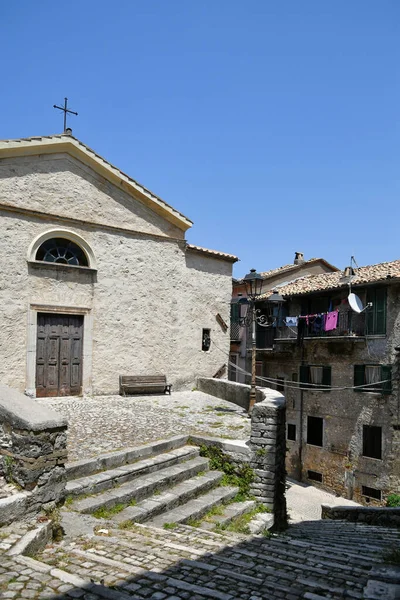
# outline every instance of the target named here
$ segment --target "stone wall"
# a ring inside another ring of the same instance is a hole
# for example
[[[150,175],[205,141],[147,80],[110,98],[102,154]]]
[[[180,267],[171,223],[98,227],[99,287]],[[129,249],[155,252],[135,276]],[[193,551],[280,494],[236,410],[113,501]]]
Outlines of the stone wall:
[[[255,498],[273,510],[274,516],[274,526],[278,529],[284,528],[287,523],[285,489],[285,400],[282,394],[263,388],[264,400],[254,405],[251,417],[251,434],[249,446],[252,452],[250,464],[255,473],[255,479],[251,487],[251,491]]]
[[[22,493],[0,501],[0,524],[6,523],[27,513],[39,512],[43,507],[55,505],[63,496],[66,483],[66,474],[65,465],[67,458],[67,424],[64,418],[33,400],[6,386],[0,385],[0,475],[21,489]]]
[[[322,504],[322,519],[341,520],[345,520],[353,522],[361,522],[365,524],[392,527],[400,527],[400,508],[394,508],[388,507],[384,508],[372,507],[361,507],[333,506]]]

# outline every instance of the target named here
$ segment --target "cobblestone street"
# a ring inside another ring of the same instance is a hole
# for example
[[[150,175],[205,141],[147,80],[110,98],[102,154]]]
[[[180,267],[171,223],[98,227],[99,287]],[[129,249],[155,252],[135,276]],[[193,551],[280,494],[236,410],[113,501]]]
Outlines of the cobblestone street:
[[[130,447],[180,434],[197,434],[234,439],[248,439],[250,432],[250,420],[244,410],[233,404],[198,391],[172,392],[172,395],[153,395],[122,397],[118,396],[96,397],[71,397],[37,400],[42,404],[55,410],[68,418],[68,459],[72,461],[125,447]]]

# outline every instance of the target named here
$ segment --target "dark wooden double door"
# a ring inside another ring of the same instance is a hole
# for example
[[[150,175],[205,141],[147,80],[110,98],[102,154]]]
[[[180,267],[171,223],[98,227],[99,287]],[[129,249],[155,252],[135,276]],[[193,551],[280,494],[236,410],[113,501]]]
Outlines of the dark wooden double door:
[[[38,313],[37,326],[36,371],[36,397],[80,395],[82,390],[83,338],[83,316],[73,315],[52,314]]]

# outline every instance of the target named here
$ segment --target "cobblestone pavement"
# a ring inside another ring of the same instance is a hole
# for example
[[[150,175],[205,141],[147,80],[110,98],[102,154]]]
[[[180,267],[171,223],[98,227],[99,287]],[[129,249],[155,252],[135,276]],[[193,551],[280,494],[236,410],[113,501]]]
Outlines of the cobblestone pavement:
[[[68,453],[69,461],[85,458],[125,447],[130,447],[180,434],[197,434],[234,439],[248,439],[250,434],[250,421],[245,410],[231,403],[197,391],[174,392],[170,395],[152,395],[123,397],[119,396],[91,397],[70,397],[38,400],[39,403],[50,407],[68,418]]]
[[[5,554],[6,548],[0,549],[0,598],[56,600],[78,598],[93,600],[103,598],[111,600],[230,600],[319,600],[349,598],[362,600],[367,597],[379,598],[383,600],[396,596],[388,595],[390,588],[382,589],[388,567],[383,563],[384,553],[399,545],[400,531],[360,524],[323,521],[318,523],[303,523],[294,526],[283,536],[272,535],[271,539],[212,533],[183,525],[170,529],[156,529],[143,525],[134,525],[131,530],[103,530],[103,535],[97,534],[47,546],[44,552],[33,559],[21,556],[12,557]],[[374,578],[380,595],[366,596],[364,591]],[[19,536],[14,533],[3,546],[9,546]],[[395,580],[400,581],[398,572]]]

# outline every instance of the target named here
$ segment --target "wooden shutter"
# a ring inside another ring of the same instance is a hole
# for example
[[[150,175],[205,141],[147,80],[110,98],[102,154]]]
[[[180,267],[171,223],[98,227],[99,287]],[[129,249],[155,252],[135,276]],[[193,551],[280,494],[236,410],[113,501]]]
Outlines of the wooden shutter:
[[[374,334],[386,334],[386,288],[377,288],[375,296],[375,321]]]
[[[385,394],[391,394],[392,392],[392,365],[382,365],[381,368],[381,380],[386,382],[382,384],[382,393]]]
[[[354,385],[355,387],[359,386],[364,385],[365,381],[365,365],[354,365]],[[360,388],[353,390],[359,392],[364,390]]]
[[[323,387],[328,386],[330,387],[331,385],[331,366],[324,366],[323,368],[322,383]],[[330,391],[327,387],[327,390],[325,391]]]
[[[300,368],[300,380],[301,384],[299,387],[303,389],[311,387],[309,385],[310,377],[309,366],[305,365],[301,365]]]

